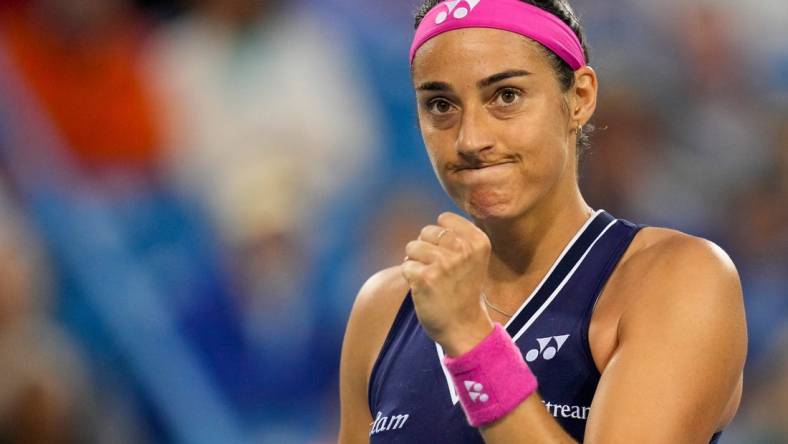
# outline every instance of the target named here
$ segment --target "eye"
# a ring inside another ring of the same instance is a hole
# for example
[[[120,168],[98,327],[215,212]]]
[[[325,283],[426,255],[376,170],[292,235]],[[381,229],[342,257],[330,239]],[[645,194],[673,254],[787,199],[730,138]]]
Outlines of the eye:
[[[432,100],[427,103],[427,107],[430,112],[436,114],[445,114],[451,111],[452,107],[451,103],[445,99],[441,98],[437,98]]]
[[[522,94],[519,90],[512,88],[504,88],[499,90],[496,96],[494,101],[496,105],[503,106],[510,106],[516,103],[520,98]]]

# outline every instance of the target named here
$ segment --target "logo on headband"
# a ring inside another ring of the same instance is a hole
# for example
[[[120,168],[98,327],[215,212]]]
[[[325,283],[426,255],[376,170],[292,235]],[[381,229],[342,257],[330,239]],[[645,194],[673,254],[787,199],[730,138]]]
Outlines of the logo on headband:
[[[443,3],[447,8],[447,11],[442,11],[435,17],[435,23],[438,24],[445,22],[450,14],[456,19],[461,19],[467,16],[478,4],[482,0],[464,0],[468,7],[463,6],[457,7],[461,0],[450,0]]]

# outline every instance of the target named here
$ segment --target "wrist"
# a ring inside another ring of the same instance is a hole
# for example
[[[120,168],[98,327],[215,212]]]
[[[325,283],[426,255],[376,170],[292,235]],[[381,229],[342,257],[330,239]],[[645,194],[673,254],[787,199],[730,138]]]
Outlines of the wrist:
[[[493,322],[488,318],[480,321],[472,325],[466,325],[456,329],[452,333],[445,335],[445,339],[438,341],[447,356],[456,357],[464,354],[471,350],[488,337],[494,328]]]
[[[537,380],[526,364],[519,350],[501,325],[497,323],[492,332],[471,350],[455,358],[444,356],[444,363],[458,391],[463,409],[470,425],[476,427],[485,426],[505,416],[533,393],[537,387]]]

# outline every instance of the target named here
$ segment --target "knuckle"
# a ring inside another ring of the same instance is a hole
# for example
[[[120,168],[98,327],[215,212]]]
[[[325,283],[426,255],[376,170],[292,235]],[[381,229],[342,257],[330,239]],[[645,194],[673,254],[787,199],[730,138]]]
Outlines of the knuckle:
[[[450,248],[454,250],[462,250],[464,243],[459,237],[455,236],[454,236],[449,239],[447,243]]]
[[[438,216],[437,220],[440,225],[444,225],[446,223],[450,222],[452,218],[452,213],[448,212],[443,212]]]
[[[407,263],[403,265],[403,273],[408,281],[412,284],[415,283],[421,283],[423,280],[423,273],[421,269],[414,263]]]
[[[463,240],[459,242],[458,249],[461,254],[463,257],[467,257],[471,255],[476,250],[471,242]]]
[[[402,265],[401,272],[403,276],[406,280],[410,282],[413,281],[414,275],[413,270],[410,264],[409,263],[405,263],[403,264]]]
[[[450,271],[453,267],[454,265],[454,261],[450,260],[452,259],[446,255],[439,255],[436,261],[438,265],[442,271],[446,272]]]
[[[492,248],[491,243],[488,237],[486,236],[481,236],[481,238],[479,242],[480,244],[480,250],[486,253],[490,252]]]
[[[439,270],[433,267],[427,267],[423,272],[421,277],[423,282],[429,285],[436,282],[440,275],[441,274]]]
[[[487,252],[491,250],[491,244],[488,237],[483,233],[479,233],[479,235],[474,237],[472,241],[473,250],[483,252]]]

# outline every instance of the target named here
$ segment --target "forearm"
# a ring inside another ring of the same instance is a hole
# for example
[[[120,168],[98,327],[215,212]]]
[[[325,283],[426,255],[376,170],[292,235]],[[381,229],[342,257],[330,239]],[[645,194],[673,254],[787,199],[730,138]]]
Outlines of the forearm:
[[[577,442],[566,433],[546,409],[538,393],[533,393],[508,414],[499,420],[480,428],[483,438],[487,444],[499,444],[538,443],[542,444],[573,443]]]

